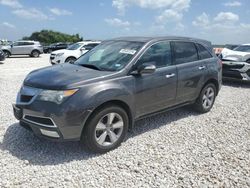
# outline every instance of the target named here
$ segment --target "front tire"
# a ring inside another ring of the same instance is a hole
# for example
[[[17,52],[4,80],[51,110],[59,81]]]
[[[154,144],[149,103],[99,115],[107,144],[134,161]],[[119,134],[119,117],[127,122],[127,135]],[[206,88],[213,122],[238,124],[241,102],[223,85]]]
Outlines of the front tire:
[[[195,110],[201,113],[205,113],[210,111],[212,108],[215,101],[216,95],[216,88],[214,84],[210,83],[203,87],[203,88],[201,92],[194,105]]]
[[[70,57],[66,59],[65,62],[66,63],[73,63],[77,60],[76,59],[75,57]]]
[[[4,51],[5,58],[9,58],[11,55],[12,54],[8,51],[4,50],[3,53]]]
[[[83,131],[82,138],[81,140],[86,149],[95,153],[105,153],[118,147],[124,139],[128,130],[129,121],[128,116],[125,110],[118,106],[111,105],[102,108],[98,110],[91,115],[90,119],[87,123]]]

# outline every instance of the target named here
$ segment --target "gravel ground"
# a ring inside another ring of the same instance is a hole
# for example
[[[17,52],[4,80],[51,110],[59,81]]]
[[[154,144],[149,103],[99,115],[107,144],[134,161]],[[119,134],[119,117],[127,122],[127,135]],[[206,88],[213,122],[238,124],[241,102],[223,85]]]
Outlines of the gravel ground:
[[[237,82],[233,83],[227,82],[222,89],[211,112],[201,115],[184,108],[157,115],[137,122],[134,131],[128,134],[126,141],[117,149],[103,155],[96,155],[85,153],[78,143],[55,143],[36,138],[33,134],[21,128],[13,116],[11,104],[15,101],[16,94],[19,89],[26,74],[35,69],[49,65],[49,55],[44,55],[37,59],[25,57],[8,58],[0,67],[0,187],[115,187],[242,187],[250,187],[250,94],[250,85]]]

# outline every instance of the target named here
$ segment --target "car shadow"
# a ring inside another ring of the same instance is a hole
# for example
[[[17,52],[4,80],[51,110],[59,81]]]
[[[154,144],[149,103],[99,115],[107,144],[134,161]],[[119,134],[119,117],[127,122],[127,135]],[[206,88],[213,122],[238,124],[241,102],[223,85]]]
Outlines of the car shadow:
[[[223,84],[224,86],[228,86],[238,88],[250,88],[250,81],[246,81],[231,79],[223,79]]]
[[[3,65],[5,63],[1,61],[0,60],[0,65]]]
[[[55,165],[65,163],[76,160],[87,160],[91,158],[99,156],[99,154],[94,154],[86,152],[80,144],[80,142],[53,142],[40,138],[36,137],[32,132],[26,130],[19,125],[19,123],[15,123],[8,128],[4,136],[3,141],[0,145],[0,150],[10,152],[14,156],[21,160],[26,160],[32,165]],[[199,115],[186,107],[156,115],[137,121],[133,130],[129,132],[125,140],[132,138],[138,135],[142,134],[151,130],[157,129],[163,126],[167,126],[176,120],[195,115]]]

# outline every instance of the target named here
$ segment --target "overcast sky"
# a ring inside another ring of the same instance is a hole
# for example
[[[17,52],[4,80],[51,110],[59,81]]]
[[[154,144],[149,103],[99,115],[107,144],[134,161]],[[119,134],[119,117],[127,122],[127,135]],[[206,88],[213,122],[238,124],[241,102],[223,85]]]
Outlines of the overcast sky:
[[[250,0],[153,0],[78,0],[35,0],[0,0],[0,38],[6,38],[10,40],[16,40],[29,35],[33,32],[43,29],[50,29],[67,33],[72,34],[78,33],[86,39],[105,39],[120,36],[145,36],[168,35],[176,35],[196,37],[209,40],[216,44],[235,43],[250,43]]]

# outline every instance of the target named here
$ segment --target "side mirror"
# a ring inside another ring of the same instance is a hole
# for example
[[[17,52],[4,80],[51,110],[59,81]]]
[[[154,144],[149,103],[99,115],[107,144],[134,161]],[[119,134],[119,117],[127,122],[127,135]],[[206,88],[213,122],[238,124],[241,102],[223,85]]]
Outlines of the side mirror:
[[[156,68],[156,66],[151,63],[145,63],[143,64],[139,66],[138,66],[137,70],[138,74],[142,74],[140,75],[145,74],[151,74],[155,72]]]
[[[83,47],[79,49],[81,50],[79,51],[82,51],[87,50]]]
[[[86,46],[87,47],[83,47],[83,50],[87,50],[89,51],[94,48],[90,47]]]

